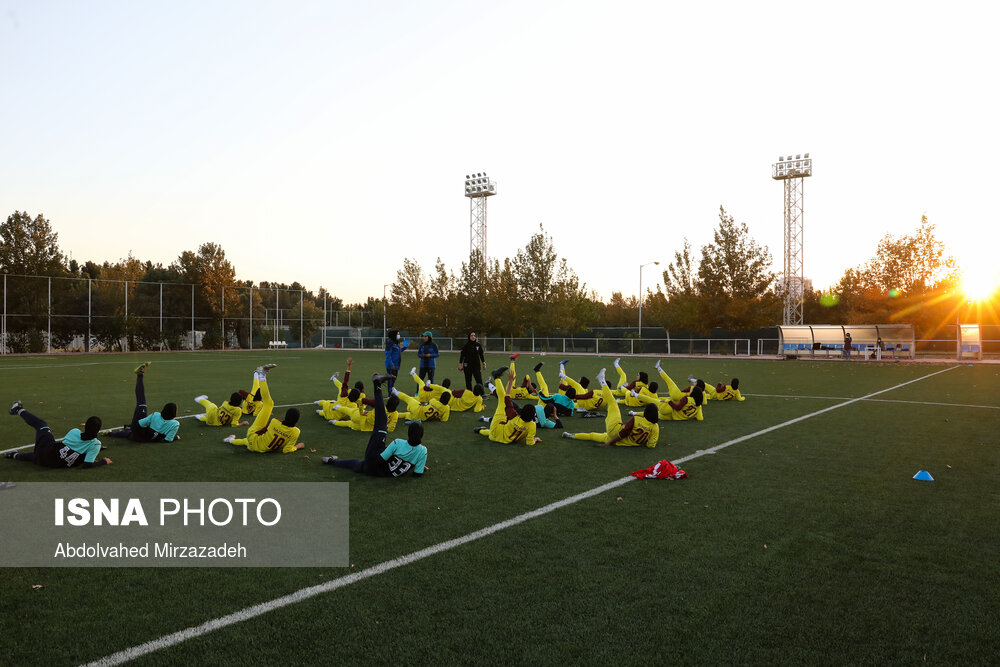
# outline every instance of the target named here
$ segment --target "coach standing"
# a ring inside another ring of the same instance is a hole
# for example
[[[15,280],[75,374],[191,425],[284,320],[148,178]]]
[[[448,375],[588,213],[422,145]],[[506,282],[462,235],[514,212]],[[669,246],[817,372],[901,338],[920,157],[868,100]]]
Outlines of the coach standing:
[[[401,336],[398,330],[389,330],[385,342],[385,367],[387,375],[396,376],[398,375],[401,363],[401,354],[408,346],[409,340],[400,341]],[[388,379],[387,382],[389,392],[394,387],[394,379]]]
[[[476,333],[473,332],[469,334],[467,342],[463,347],[460,353],[460,360],[459,369],[463,371],[465,375],[466,389],[472,390],[472,379],[475,378],[477,384],[482,384],[482,379],[481,370],[485,370],[486,366],[483,348],[477,340]]]
[[[421,380],[425,379],[425,374],[430,382],[434,383],[434,374],[436,366],[436,359],[439,355],[439,349],[436,343],[432,339],[432,335],[430,331],[426,331],[422,334],[424,339],[418,349],[419,364],[419,376]]]

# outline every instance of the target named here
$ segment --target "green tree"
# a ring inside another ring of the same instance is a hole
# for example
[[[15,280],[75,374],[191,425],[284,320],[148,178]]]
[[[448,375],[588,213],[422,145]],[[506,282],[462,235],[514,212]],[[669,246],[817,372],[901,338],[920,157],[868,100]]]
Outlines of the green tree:
[[[698,294],[697,271],[694,264],[691,243],[685,237],[681,251],[675,251],[674,259],[663,272],[664,292],[665,303],[663,307],[662,321],[670,329],[685,331],[699,331],[703,329],[702,304]],[[655,313],[658,304],[653,304]]]
[[[780,301],[774,289],[775,275],[770,269],[771,256],[766,247],[759,246],[750,236],[746,223],[737,223],[720,205],[719,224],[714,232],[713,242],[702,247],[702,256],[698,269],[697,288],[704,316],[701,331],[708,331],[715,326],[734,331],[752,329],[776,323],[779,316]]]

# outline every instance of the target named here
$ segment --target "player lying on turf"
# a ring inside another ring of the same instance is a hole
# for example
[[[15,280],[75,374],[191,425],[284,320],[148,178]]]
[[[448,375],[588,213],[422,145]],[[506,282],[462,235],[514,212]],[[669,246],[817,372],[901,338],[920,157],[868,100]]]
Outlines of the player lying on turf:
[[[147,408],[144,390],[144,373],[152,362],[145,362],[135,369],[136,381],[135,390],[136,404],[131,423],[119,430],[110,432],[110,437],[126,438],[136,442],[156,442],[160,441],[171,442],[180,439],[178,432],[180,424],[176,419],[177,407],[175,403],[166,403],[160,412],[155,412],[147,416]]]
[[[207,412],[194,416],[200,421],[210,426],[247,426],[250,422],[240,420],[243,414],[243,406],[244,400],[241,392],[237,391],[231,394],[230,398],[219,406],[209,401],[207,395],[201,395],[195,398],[195,402],[202,406]]]
[[[471,391],[467,390],[457,390],[449,391],[448,387],[434,384],[428,380],[422,380],[418,377],[415,366],[409,373],[418,386],[417,399],[419,403],[429,403],[433,400],[440,400],[444,393],[451,393],[451,398],[448,403],[450,409],[457,412],[468,411],[480,412],[484,409],[483,396],[485,392],[482,385],[476,384]]]
[[[341,415],[347,415],[349,419],[343,420],[330,419],[329,423],[335,426],[349,428],[358,431],[373,432],[376,415],[374,410],[364,410],[353,405],[344,405],[334,404],[330,408]],[[387,432],[393,432],[396,426],[399,415],[398,410],[400,402],[397,396],[390,396],[385,405],[385,411],[387,415]],[[374,399],[367,399],[372,401],[373,405],[378,401]]]
[[[571,387],[567,387],[564,392],[550,394],[548,386],[540,370],[544,363],[538,363],[534,368],[538,384],[537,397],[538,403],[543,405],[548,404],[555,404],[556,414],[560,416],[572,416],[575,410],[575,400],[577,396],[575,388]],[[565,377],[565,372],[561,374]]]
[[[629,382],[626,374],[620,365],[620,358],[615,358],[614,365],[619,375],[618,394],[624,398],[621,402],[630,407],[640,407],[642,403],[639,399],[631,394],[634,392],[652,398],[656,398],[656,394],[649,387],[648,373],[642,371],[638,372],[635,380]]]
[[[222,442],[245,447],[250,451],[261,453],[272,452],[290,453],[304,448],[304,443],[296,442],[300,436],[300,429],[295,427],[300,415],[298,408],[288,408],[284,420],[271,419],[271,413],[274,407],[274,402],[270,395],[267,380],[267,373],[277,365],[268,364],[255,369],[254,376],[258,383],[263,405],[251,426],[249,427],[245,438],[238,438],[234,435],[227,436]]]
[[[474,432],[487,437],[492,441],[502,443],[511,443],[522,442],[528,445],[533,445],[542,440],[536,436],[535,409],[530,405],[523,405],[519,411],[508,396],[502,382],[496,382],[495,388],[498,404],[489,427],[474,427]],[[497,381],[508,369],[500,368],[492,372],[493,380]],[[513,383],[513,376],[508,382],[508,389]]]
[[[536,397],[538,393],[538,389],[531,381],[530,376],[526,374],[523,379],[520,386],[512,387],[508,394],[511,399],[526,399]],[[520,356],[520,352],[510,355],[510,362],[509,369],[510,377],[516,380],[517,376],[515,365],[515,360]],[[535,368],[535,373],[542,365],[540,362]]]
[[[45,421],[24,409],[20,401],[15,401],[8,412],[12,415],[19,416],[36,431],[34,448],[32,452],[7,452],[2,455],[10,459],[31,462],[44,467],[65,468],[80,466],[90,468],[113,463],[109,457],[97,459],[101,448],[101,443],[97,438],[103,422],[98,416],[92,416],[87,419],[82,432],[77,428],[70,429],[63,438],[61,444],[55,440],[49,426]]]
[[[387,446],[387,413],[382,399],[381,382],[391,379],[392,375],[372,375],[374,390],[374,427],[367,446],[364,459],[341,459],[336,456],[322,457],[323,463],[352,470],[359,473],[379,477],[400,477],[411,471],[414,477],[419,477],[426,471],[427,449],[422,443],[424,428],[420,422],[409,423],[407,439],[396,439]]]
[[[348,385],[353,363],[353,358],[348,358],[344,381],[340,381],[336,372],[329,379],[334,383],[337,390],[337,398],[333,400],[321,400],[314,403],[320,407],[316,412],[326,420],[348,420],[347,414],[333,410],[333,405],[338,405],[356,408],[363,411],[365,405],[372,406],[374,402],[364,396],[364,383],[358,380],[351,389]]]
[[[666,383],[669,393],[669,397],[651,397],[632,391],[632,397],[644,404],[656,406],[661,419],[678,421],[694,419],[699,421],[703,420],[704,393],[696,383],[688,392],[682,391],[670,377],[663,370],[658,360],[656,368]]]
[[[242,408],[243,414],[254,416],[258,414],[263,405],[259,389],[259,383],[255,376],[252,383],[251,390],[248,392],[244,390],[239,390],[239,393],[243,399]]]
[[[738,378],[733,378],[728,384],[721,382],[713,386],[709,385],[705,387],[705,392],[707,396],[708,400],[721,401],[735,400],[741,402],[746,400],[739,391],[740,382]]]
[[[404,417],[409,420],[430,421],[440,421],[445,422],[449,419],[451,410],[449,406],[451,399],[451,392],[442,392],[440,399],[433,399],[425,404],[420,403],[417,399],[392,387],[389,392],[407,406],[408,413]]]
[[[636,415],[623,425],[620,409],[605,381],[605,369],[601,369],[596,378],[604,394],[608,412],[605,421],[606,431],[602,433],[563,433],[561,437],[593,441],[602,446],[616,445],[621,446],[645,446],[651,448],[656,446],[659,430],[656,406],[649,405],[640,415]]]
[[[561,369],[559,391],[563,394],[573,394],[577,412],[588,413],[606,407],[603,391],[589,389],[590,379],[582,375],[579,381],[575,380],[567,375]]]

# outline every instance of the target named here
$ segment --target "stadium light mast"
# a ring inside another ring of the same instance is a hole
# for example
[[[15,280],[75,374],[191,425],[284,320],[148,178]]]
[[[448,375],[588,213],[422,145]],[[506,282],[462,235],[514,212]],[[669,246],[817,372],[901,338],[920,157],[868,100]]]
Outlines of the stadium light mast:
[[[783,278],[784,300],[782,323],[786,325],[803,325],[804,286],[805,286],[803,253],[803,206],[804,178],[812,176],[812,162],[809,153],[794,155],[780,156],[777,163],[772,164],[772,179],[784,181],[784,267]]]
[[[479,250],[484,261],[487,257],[487,198],[496,194],[496,183],[483,172],[466,175],[465,186],[465,196],[470,199],[470,258],[475,250]]]

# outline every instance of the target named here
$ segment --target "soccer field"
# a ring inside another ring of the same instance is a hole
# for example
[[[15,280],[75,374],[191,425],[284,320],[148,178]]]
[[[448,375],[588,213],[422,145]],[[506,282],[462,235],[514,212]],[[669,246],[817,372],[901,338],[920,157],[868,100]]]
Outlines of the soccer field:
[[[136,444],[104,438],[115,464],[91,470],[56,470],[0,459],[0,481],[350,481],[350,568],[6,568],[0,581],[0,663],[61,665],[91,662],[142,646],[133,664],[437,664],[470,663],[591,664],[878,663],[994,664],[1000,639],[997,555],[1000,551],[999,365],[781,361],[722,358],[667,358],[662,365],[678,382],[693,374],[711,383],[739,376],[746,402],[708,403],[703,422],[661,422],[657,448],[601,448],[542,429],[536,446],[495,444],[473,433],[474,413],[453,413],[450,422],[426,424],[429,472],[421,478],[378,479],[320,464],[321,456],[362,457],[369,435],[332,427],[313,413],[311,402],[334,395],[329,375],[345,366],[349,351],[291,351],[1,358],[5,406],[16,399],[48,421],[58,437],[93,413],[103,416],[106,427],[130,421],[135,365],[149,357],[154,363],[145,377],[150,410],[174,400],[185,417],[203,411],[191,399],[203,393],[219,404],[236,388],[247,388],[255,365],[278,362],[268,381],[277,405],[301,405],[303,452],[261,456],[220,442],[229,431],[183,419],[178,443]],[[639,480],[627,476],[664,458],[680,463],[689,480]],[[30,444],[34,434],[20,419],[2,415],[2,449]],[[593,378],[601,366],[615,379],[610,357],[574,356],[566,370]],[[352,381],[381,369],[382,353],[356,352]],[[553,387],[559,358],[522,355],[516,362],[521,376],[540,360]],[[327,589],[256,614],[250,609],[324,583]],[[436,376],[461,382],[456,354],[443,353]],[[653,358],[622,358],[629,376],[643,369],[654,379]],[[603,431],[602,420],[572,418],[566,431]],[[934,482],[912,480],[918,469],[931,472]],[[507,364],[506,355],[488,357],[489,368]],[[404,376],[399,386],[409,392],[415,385]],[[404,352],[406,370],[416,357]]]

